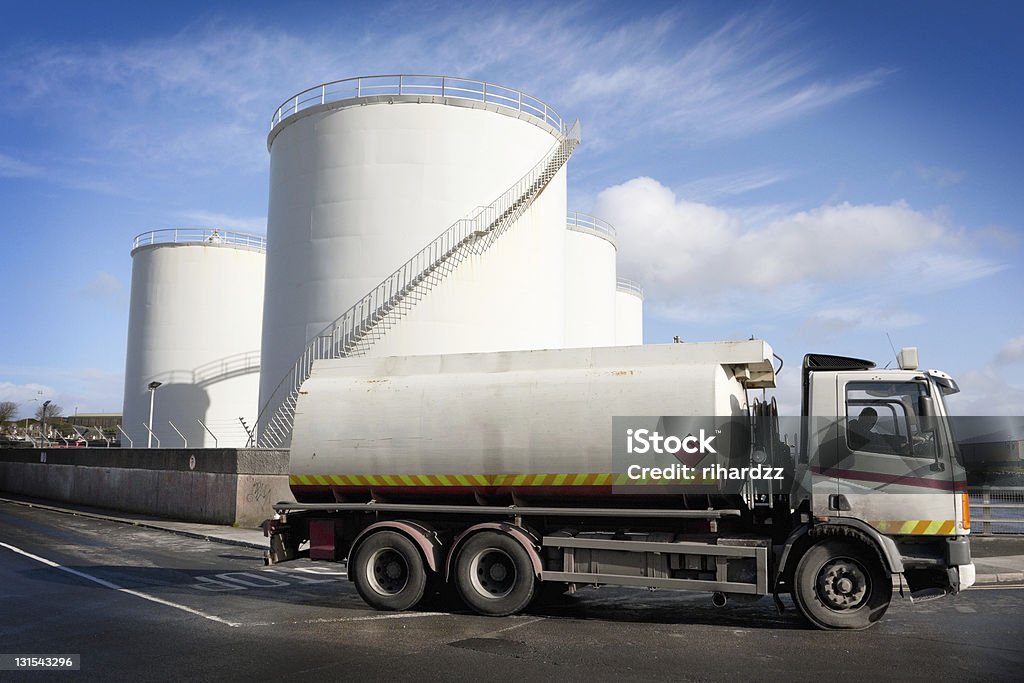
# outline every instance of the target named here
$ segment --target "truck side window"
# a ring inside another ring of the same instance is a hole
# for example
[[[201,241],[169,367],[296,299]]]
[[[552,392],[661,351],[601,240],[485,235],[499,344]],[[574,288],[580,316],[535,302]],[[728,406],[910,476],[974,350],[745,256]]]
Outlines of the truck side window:
[[[920,436],[921,424],[918,413],[919,400],[923,390],[922,384],[915,382],[863,382],[848,384],[846,388],[846,437],[849,450],[906,456],[925,455],[917,452],[915,446],[922,441]]]

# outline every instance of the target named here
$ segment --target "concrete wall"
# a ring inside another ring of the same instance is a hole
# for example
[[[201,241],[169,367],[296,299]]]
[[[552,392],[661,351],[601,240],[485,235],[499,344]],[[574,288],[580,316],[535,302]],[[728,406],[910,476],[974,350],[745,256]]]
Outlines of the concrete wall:
[[[13,493],[59,501],[173,518],[178,520],[255,527],[273,514],[272,504],[293,499],[288,484],[289,456],[286,450],[219,449],[4,449],[0,451],[0,492]]]

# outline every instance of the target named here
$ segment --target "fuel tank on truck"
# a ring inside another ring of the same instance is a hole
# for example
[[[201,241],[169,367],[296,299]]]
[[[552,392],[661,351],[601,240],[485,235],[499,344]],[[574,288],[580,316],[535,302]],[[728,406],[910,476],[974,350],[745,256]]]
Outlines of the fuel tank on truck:
[[[291,488],[298,502],[408,501],[495,504],[576,504],[650,507],[664,504],[708,507],[709,495],[671,493],[631,497],[615,485],[624,468],[613,463],[613,416],[649,416],[652,428],[660,416],[736,417],[736,424],[746,424],[747,402],[744,388],[774,387],[773,350],[763,340],[466,354],[318,360],[299,394],[291,452]],[[736,447],[749,448],[748,440]]]

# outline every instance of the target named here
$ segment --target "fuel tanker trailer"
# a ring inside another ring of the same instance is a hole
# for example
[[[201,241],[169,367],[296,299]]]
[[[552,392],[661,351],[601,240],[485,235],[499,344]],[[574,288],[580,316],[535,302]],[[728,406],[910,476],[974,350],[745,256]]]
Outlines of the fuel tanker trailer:
[[[763,340],[744,341],[446,355],[318,360],[299,394],[292,441],[290,483],[296,502],[279,504],[263,528],[270,538],[269,564],[308,555],[311,560],[347,562],[349,577],[367,604],[382,610],[412,609],[427,596],[454,590],[470,608],[484,615],[513,615],[541,597],[589,584],[709,591],[715,605],[772,595],[780,611],[787,593],[806,620],[823,629],[863,629],[880,620],[890,603],[894,582],[912,598],[956,593],[974,584],[965,477],[942,398],[958,390],[955,380],[940,371],[918,369],[916,347],[899,352],[899,369],[878,369],[870,360],[808,353],[802,365],[801,416],[781,417],[769,393],[783,364]]]

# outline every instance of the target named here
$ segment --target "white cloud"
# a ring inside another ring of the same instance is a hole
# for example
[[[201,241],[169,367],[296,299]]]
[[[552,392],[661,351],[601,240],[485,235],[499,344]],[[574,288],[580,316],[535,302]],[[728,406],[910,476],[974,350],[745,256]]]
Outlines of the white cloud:
[[[0,380],[0,401],[12,401],[18,404],[17,417],[32,417],[40,402],[47,400],[55,394],[54,390],[46,385],[35,383],[18,384]]]
[[[110,301],[121,303],[125,296],[126,292],[124,284],[115,276],[109,273],[100,270],[92,279],[82,286],[80,292],[90,298],[103,301]]]
[[[883,302],[886,292],[922,293],[951,287],[1000,271],[1004,265],[974,253],[965,235],[938,218],[919,212],[902,202],[885,205],[830,205],[773,218],[762,224],[746,222],[742,213],[679,198],[672,190],[644,176],[606,189],[598,195],[594,213],[615,225],[620,237],[618,261],[622,271],[643,282],[650,306],[667,317],[690,321],[709,321],[752,316],[762,319],[766,312],[798,312],[813,307],[819,315],[810,322],[830,327],[859,325],[900,327],[919,324],[921,319]]]
[[[180,212],[182,219],[196,223],[198,227],[215,227],[225,229],[259,233],[262,234],[266,232],[267,220],[265,216],[251,217],[234,216],[226,214],[201,210],[191,210]]]
[[[804,323],[804,329],[830,336],[835,336],[854,329],[868,329],[887,331],[916,326],[924,323],[926,319],[921,315],[893,308],[882,301],[875,301],[873,305],[869,305],[819,310],[810,315]]]
[[[1019,336],[1009,340],[996,355],[995,359],[998,364],[1010,364],[1024,362],[1024,336]]]
[[[323,81],[369,73],[444,73],[485,79],[525,90],[552,103],[566,117],[583,116],[590,150],[624,145],[638,136],[656,135],[667,145],[692,144],[694,140],[745,134],[835,103],[876,86],[884,72],[855,73],[830,80],[815,77],[816,59],[797,47],[797,23],[768,9],[742,13],[717,26],[676,11],[604,25],[585,4],[522,7],[467,6],[440,18],[434,10],[384,5],[358,28],[339,19],[302,32],[217,19],[197,21],[170,35],[128,43],[74,44],[42,48],[17,46],[0,51],[0,84],[8,94],[0,109],[60,117],[63,125],[90,140],[96,150],[138,166],[148,174],[206,174],[240,169],[263,173],[269,159],[263,145],[273,109],[289,95]],[[74,108],[54,106],[62,102],[75,102]]]
[[[795,47],[798,22],[778,20],[769,10],[740,13],[715,30],[700,32],[689,30],[692,23],[673,13],[635,21],[595,41],[585,60],[571,65],[579,74],[571,77],[568,100],[588,112],[588,132],[596,127],[599,142],[607,144],[613,127],[617,136],[635,137],[640,129],[687,136],[690,140],[747,134],[829,105],[877,86],[888,72],[878,69],[829,81],[812,78],[816,63],[810,54]]]
[[[769,170],[758,170],[746,172],[708,177],[688,182],[678,188],[678,194],[691,201],[702,202],[709,202],[726,197],[739,195],[773,185],[787,178],[786,174]]]
[[[966,176],[965,172],[946,168],[938,166],[930,166],[918,164],[914,168],[915,173],[922,179],[940,188],[946,188],[960,183]]]
[[[123,374],[94,368],[73,369],[46,367],[22,367],[0,366],[0,401],[11,400],[19,404],[19,416],[31,416],[40,402],[49,400],[61,406],[65,415],[74,413],[76,407],[82,412],[120,412],[123,392]]]
[[[7,178],[31,178],[40,176],[44,173],[42,168],[15,158],[0,152],[0,177]]]
[[[955,378],[962,392],[945,399],[952,414],[970,416],[1024,416],[1024,388],[1007,383],[1005,374],[991,364],[981,368],[962,373]]]

